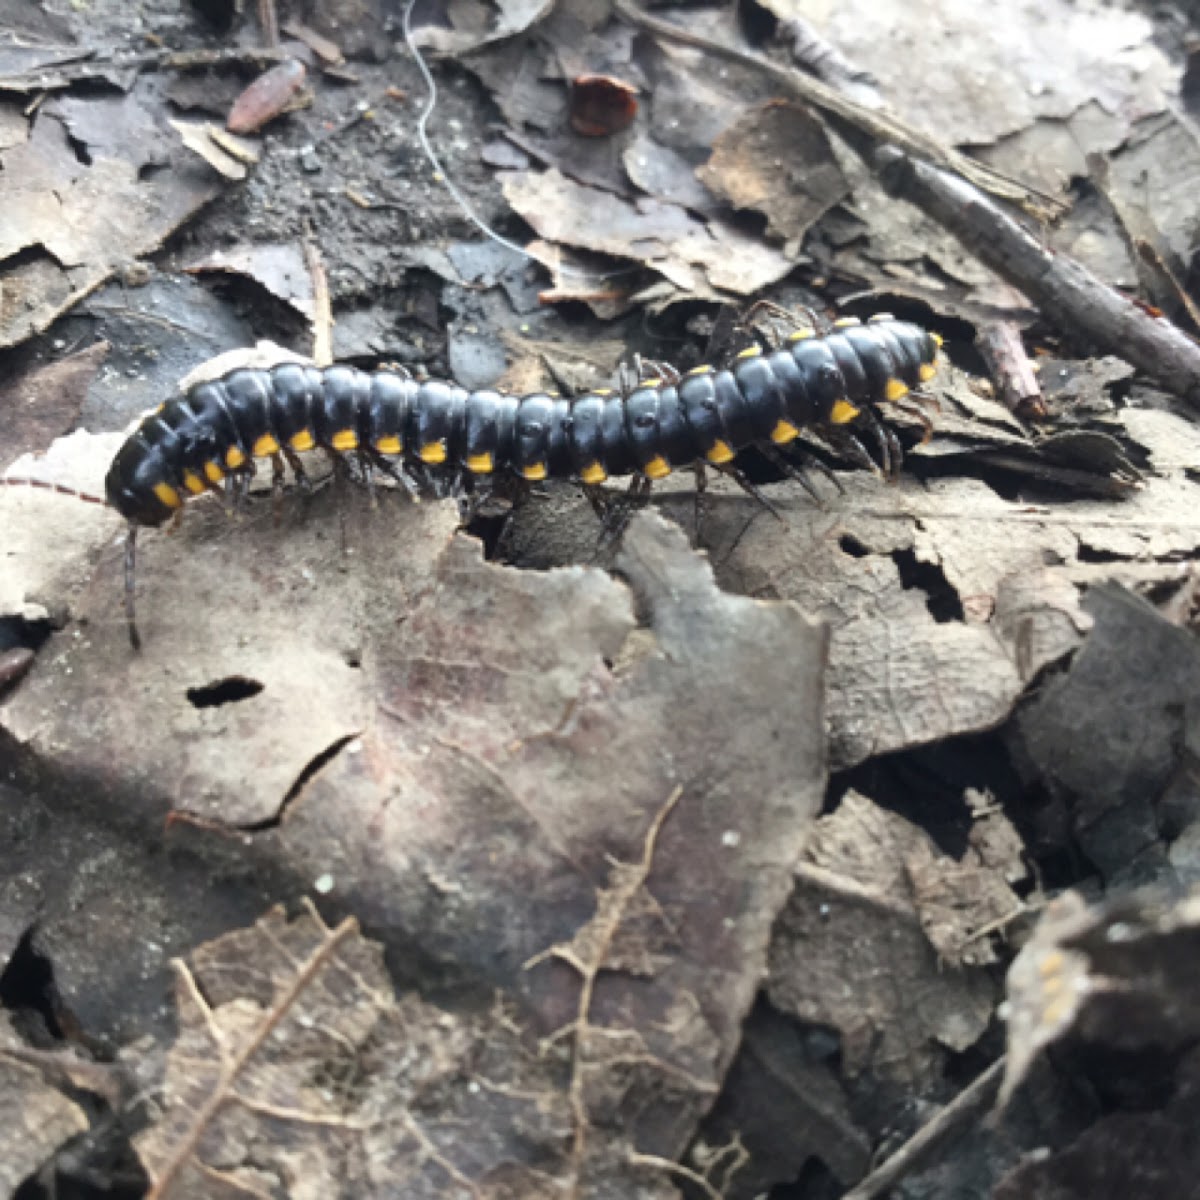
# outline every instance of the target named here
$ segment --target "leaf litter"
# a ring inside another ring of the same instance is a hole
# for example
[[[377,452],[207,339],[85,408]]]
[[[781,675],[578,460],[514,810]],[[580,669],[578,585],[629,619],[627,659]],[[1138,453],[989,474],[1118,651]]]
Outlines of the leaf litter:
[[[1195,436],[1188,412],[1110,360],[1087,360],[1038,326],[1049,428],[1038,433],[952,372],[942,376],[931,441],[913,446],[898,485],[851,474],[821,508],[789,483],[763,482],[786,527],[725,486],[712,489],[699,529],[691,491],[666,489],[657,503],[708,552],[713,569],[657,520],[637,520],[610,576],[592,565],[596,525],[567,494],[519,510],[504,555],[545,575],[485,564],[448,505],[402,506],[321,492],[307,506],[257,499],[239,522],[196,511],[176,536],[145,539],[138,590],[147,654],[131,662],[123,637],[115,522],[41,494],[3,495],[3,630],[45,630],[49,640],[0,713],[6,740],[42,787],[102,816],[115,807],[150,840],[166,816],[173,853],[259,873],[270,895],[294,900],[309,887],[366,922],[392,967],[352,926],[278,914],[194,950],[179,979],[180,1042],[147,1051],[137,1069],[165,1067],[164,1114],[137,1142],[149,1173],[184,1172],[196,1194],[390,1188],[401,1177],[415,1194],[674,1195],[676,1182],[731,1199],[825,1169],[859,1200],[880,1188],[870,1157],[916,1129],[922,1105],[941,1103],[953,1129],[958,1085],[999,1053],[1000,973],[1048,896],[1069,883],[1116,896],[1146,878],[1184,890],[1200,875],[1194,806]],[[471,175],[469,193],[490,220],[502,194],[538,234],[560,298],[579,297],[598,314],[670,317],[696,362],[708,318],[689,306],[763,291],[799,306],[837,296],[865,315],[878,301],[848,288],[915,298],[959,319],[1030,324],[1033,307],[926,216],[890,198],[841,125],[779,96],[770,76],[611,24],[609,6],[458,4],[421,43],[458,59],[492,95],[506,123],[487,160],[505,168],[497,184]],[[1032,184],[1076,209],[1049,238],[1116,284],[1137,287],[1146,244],[1178,281],[1192,238],[1182,184],[1195,147],[1174,107],[1175,70],[1141,15],[1060,5],[1053,12],[1090,53],[1050,56],[1036,23],[938,6],[958,71],[934,27],[899,7],[770,5],[797,61]],[[380,104],[384,73],[358,60],[342,79],[314,77],[314,108],[273,122],[263,146],[233,156],[248,183],[206,217],[179,200],[192,234],[162,259],[241,273],[285,303],[294,338],[310,319],[294,239],[298,213],[317,215],[339,319],[339,349],[541,386],[547,360],[591,384],[636,337],[543,312],[528,268],[462,269],[483,257],[455,232],[423,170],[373,171],[416,150]],[[1009,1098],[1000,1129],[975,1124],[929,1174],[912,1167],[903,1194],[1080,1195],[1139,1166],[1130,1137],[1158,1144],[1156,1187],[1191,1175],[1170,1145],[1193,1111],[1185,1029],[1172,1024],[1194,981],[1170,971],[1191,914],[1183,899],[1118,910],[1075,900],[1066,934],[1052,905],[1009,979]],[[197,172],[214,198],[225,186],[177,144],[160,109],[188,88],[80,58],[52,41],[4,69],[67,93],[29,117],[15,104],[0,109],[0,152],[60,185],[124,155],[145,187]],[[932,812],[889,810],[876,771],[929,762],[962,743],[1007,756],[1012,775],[959,785],[960,841],[944,845]],[[22,341],[90,290],[96,239],[47,227],[8,262],[5,283],[36,301],[12,335]],[[571,81],[599,71],[639,91],[635,126],[582,140],[570,132]],[[76,434],[35,468],[95,490],[114,443]],[[22,449],[44,444],[70,417],[90,368],[82,358],[60,415],[42,407]],[[767,30],[700,10],[692,27],[730,42]],[[87,940],[56,912],[44,943],[87,962]],[[1072,1074],[1096,1081],[1117,1061],[1098,1110],[1071,1100]],[[1031,1093],[1057,1113],[1038,1135],[1019,1132]],[[1125,1057],[1135,1047],[1172,1068],[1155,1083]],[[1135,968],[1105,956],[1131,930],[1142,951]],[[109,78],[125,95],[72,93],[72,80]],[[18,376],[18,396],[56,383],[35,365]],[[153,250],[171,230],[155,218],[133,251]],[[1106,204],[1066,191],[1090,172]],[[1050,1021],[1043,1010],[1064,993],[1085,999]],[[441,115],[474,114],[454,89]],[[102,372],[85,407],[115,392]],[[1091,996],[1108,997],[1116,1015],[1094,1018]],[[1067,943],[1020,965],[1048,937]],[[896,417],[912,442],[924,421]]]

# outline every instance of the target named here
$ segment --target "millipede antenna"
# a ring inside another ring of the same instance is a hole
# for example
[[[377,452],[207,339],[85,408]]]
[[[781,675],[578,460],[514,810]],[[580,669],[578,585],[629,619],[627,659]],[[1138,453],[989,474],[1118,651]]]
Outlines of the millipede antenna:
[[[52,481],[35,477],[0,475],[0,485],[12,487],[26,487],[50,491],[76,498],[82,501],[104,507],[109,507],[108,501],[104,497]]]

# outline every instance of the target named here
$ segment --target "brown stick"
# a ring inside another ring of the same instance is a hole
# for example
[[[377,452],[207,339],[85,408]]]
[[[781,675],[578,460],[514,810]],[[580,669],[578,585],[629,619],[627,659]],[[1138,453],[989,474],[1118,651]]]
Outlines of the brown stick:
[[[917,161],[893,146],[883,146],[874,156],[874,165],[883,186],[895,198],[908,200],[949,230],[990,269],[1029,297],[1044,315],[1066,332],[1081,334],[1098,347],[1129,362],[1165,388],[1200,406],[1200,347],[1166,319],[1153,317],[1069,257],[1053,253],[971,184],[929,164]]]
[[[992,1105],[1000,1086],[1005,1060],[1001,1058],[984,1071],[979,1077],[911,1137],[900,1149],[843,1196],[843,1200],[873,1200],[888,1191],[903,1178],[928,1161],[934,1151],[960,1133],[968,1123],[976,1121]]]
[[[267,47],[275,48],[279,47],[279,28],[275,4],[274,0],[259,0],[258,9],[260,25],[262,29],[264,42]]]
[[[1014,322],[999,321],[986,323],[979,328],[976,344],[988,367],[999,397],[1008,409],[1022,420],[1043,420],[1047,413],[1036,373],[1024,347],[1019,327]]]
[[[329,366],[333,361],[332,341],[333,319],[327,272],[311,228],[306,221],[304,243],[305,257],[313,288],[313,340],[312,357],[317,367]]]

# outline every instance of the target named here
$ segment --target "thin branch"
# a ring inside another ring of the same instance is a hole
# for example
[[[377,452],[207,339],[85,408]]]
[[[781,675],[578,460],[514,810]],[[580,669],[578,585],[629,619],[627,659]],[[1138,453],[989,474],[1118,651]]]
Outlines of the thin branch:
[[[962,1133],[968,1124],[977,1121],[991,1106],[998,1092],[1006,1060],[999,1058],[970,1085],[919,1130],[894,1154],[844,1195],[843,1200],[874,1200],[891,1189],[902,1179],[929,1161],[934,1151]]]
[[[313,299],[313,347],[312,356],[315,364],[319,367],[327,366],[333,362],[332,340],[333,320],[328,278],[321,255],[310,227],[306,221],[304,243],[305,259],[312,283]]]
[[[883,147],[873,158],[882,185],[893,197],[910,201],[960,239],[987,267],[1028,296],[1049,319],[1069,333],[1083,336],[1102,349],[1124,359],[1170,391],[1200,405],[1200,347],[1166,319],[1150,315],[1131,300],[1104,283],[1081,264],[1064,255],[1054,253],[980,191],[944,170],[915,160],[893,147]]]

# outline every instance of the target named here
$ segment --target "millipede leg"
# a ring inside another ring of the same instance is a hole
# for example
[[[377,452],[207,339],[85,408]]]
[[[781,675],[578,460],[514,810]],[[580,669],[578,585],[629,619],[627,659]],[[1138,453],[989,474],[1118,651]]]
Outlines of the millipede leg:
[[[401,486],[412,502],[419,503],[421,497],[418,483],[404,469],[376,452],[371,452],[371,461],[375,467]]]
[[[834,428],[821,431],[823,438],[835,452],[843,456],[859,468],[875,474],[879,474],[879,467],[858,438],[843,428]]]
[[[375,483],[374,467],[370,455],[361,449],[357,455],[359,469],[362,475],[363,483],[368,493],[370,505],[373,511],[378,508],[378,498]]]
[[[644,475],[634,474],[625,492],[615,497],[606,497],[607,503],[601,519],[603,527],[597,550],[601,551],[621,539],[635,512],[647,504],[652,490],[652,481]]]
[[[296,480],[297,485],[303,495],[309,495],[312,491],[312,483],[297,453],[289,447],[284,447],[283,452],[288,465],[291,469]]]
[[[693,544],[699,546],[701,542],[702,530],[706,508],[708,477],[705,463],[701,460],[697,460],[693,467],[695,486],[693,505],[694,521]]]
[[[280,453],[271,455],[272,477],[272,497],[274,524],[278,527],[282,518],[282,502],[286,477],[284,459]]]
[[[785,526],[788,524],[786,520],[774,505],[758,487],[749,480],[741,469],[730,464],[714,464],[716,470],[734,480],[738,486]]]
[[[759,442],[757,447],[764,456],[787,476],[800,484],[819,507],[824,508],[825,502],[810,477],[809,463],[807,459],[801,460],[790,458],[783,453],[772,442]],[[840,484],[826,466],[822,463],[817,463],[819,469],[827,476],[833,479],[840,489]]]
[[[134,651],[141,651],[141,639],[136,625],[135,604],[136,539],[137,533],[137,526],[130,524],[127,532],[124,561],[125,584],[124,607],[130,644]]]

